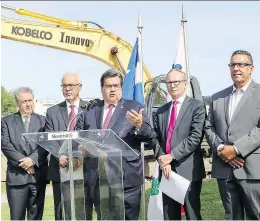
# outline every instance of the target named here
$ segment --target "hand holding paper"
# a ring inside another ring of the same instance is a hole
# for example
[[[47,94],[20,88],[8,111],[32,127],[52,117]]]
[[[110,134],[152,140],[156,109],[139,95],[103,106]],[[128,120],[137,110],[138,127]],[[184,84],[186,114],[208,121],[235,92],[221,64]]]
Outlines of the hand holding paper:
[[[183,205],[184,205],[184,199],[190,184],[190,181],[184,178],[176,173],[172,171],[171,171],[170,175],[170,179],[167,179],[163,174],[162,177],[161,182],[159,188],[162,192]]]

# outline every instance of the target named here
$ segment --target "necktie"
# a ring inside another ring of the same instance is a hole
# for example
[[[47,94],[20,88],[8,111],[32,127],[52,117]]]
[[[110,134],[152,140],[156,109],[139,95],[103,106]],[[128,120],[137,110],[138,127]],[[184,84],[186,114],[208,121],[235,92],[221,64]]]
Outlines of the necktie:
[[[172,108],[170,120],[168,128],[166,144],[166,152],[167,154],[171,152],[171,139],[174,128],[176,122],[177,116],[177,104],[180,102],[176,101],[172,101],[174,102]]]
[[[107,128],[112,117],[112,113],[113,107],[116,105],[113,104],[111,104],[107,107],[109,107],[109,110],[105,119],[102,129],[107,129]]]
[[[69,115],[69,122],[71,122],[70,127],[70,131],[73,131],[75,128],[76,123],[75,114],[75,110],[74,109],[75,105],[70,105],[71,111]]]
[[[29,124],[29,116],[25,116],[23,117],[24,119],[24,127],[26,132],[28,132]]]

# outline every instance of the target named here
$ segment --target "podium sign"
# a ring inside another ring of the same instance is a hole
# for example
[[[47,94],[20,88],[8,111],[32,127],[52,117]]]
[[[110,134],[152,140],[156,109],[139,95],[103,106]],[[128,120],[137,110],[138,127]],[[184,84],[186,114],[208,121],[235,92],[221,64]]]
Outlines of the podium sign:
[[[133,160],[138,158],[139,154],[134,150],[110,129],[104,130],[85,130],[69,132],[54,132],[50,133],[46,132],[40,133],[24,133],[23,138],[29,142],[34,142],[59,159],[62,155],[68,157],[68,164],[64,167],[60,167],[61,190],[62,196],[62,203],[65,220],[85,220],[93,219],[93,210],[96,211],[98,220],[125,220],[124,197],[122,160],[125,158],[129,160]]]

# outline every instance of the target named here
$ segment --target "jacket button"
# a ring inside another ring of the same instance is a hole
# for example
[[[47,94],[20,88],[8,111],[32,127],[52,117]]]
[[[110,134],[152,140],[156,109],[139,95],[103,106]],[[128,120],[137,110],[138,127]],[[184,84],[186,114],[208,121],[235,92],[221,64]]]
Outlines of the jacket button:
[[[230,136],[231,136],[231,133],[227,134]]]

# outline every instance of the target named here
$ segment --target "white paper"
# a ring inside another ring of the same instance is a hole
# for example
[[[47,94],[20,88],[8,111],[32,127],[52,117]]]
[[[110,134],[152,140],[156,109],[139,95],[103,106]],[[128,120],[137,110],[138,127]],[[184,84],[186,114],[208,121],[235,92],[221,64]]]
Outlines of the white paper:
[[[159,188],[162,192],[171,198],[180,203],[183,205],[184,205],[184,201],[186,193],[190,184],[190,181],[184,178],[176,173],[172,171],[171,172],[171,178],[167,180],[163,173],[161,181]]]

